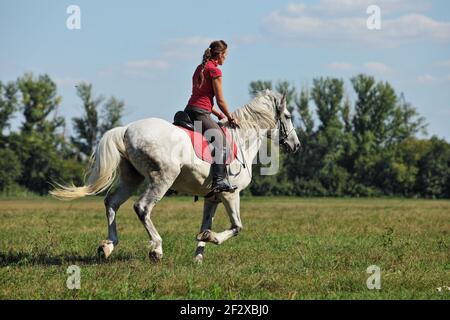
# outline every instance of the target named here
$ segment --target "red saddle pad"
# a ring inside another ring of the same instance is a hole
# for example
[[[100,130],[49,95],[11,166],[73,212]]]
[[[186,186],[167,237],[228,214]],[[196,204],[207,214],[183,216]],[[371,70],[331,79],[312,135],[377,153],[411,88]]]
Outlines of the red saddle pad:
[[[213,148],[204,137],[201,133],[179,126],[178,127],[186,132],[190,138],[195,151],[196,156],[204,161],[209,163],[213,163],[213,158],[211,154]],[[227,156],[226,164],[230,163],[236,158],[237,154],[237,146],[235,142],[233,142],[233,152]],[[226,137],[229,146],[232,142],[232,138],[230,133],[225,127],[221,127]],[[196,145],[193,141],[197,141]],[[201,143],[197,142],[201,140]]]

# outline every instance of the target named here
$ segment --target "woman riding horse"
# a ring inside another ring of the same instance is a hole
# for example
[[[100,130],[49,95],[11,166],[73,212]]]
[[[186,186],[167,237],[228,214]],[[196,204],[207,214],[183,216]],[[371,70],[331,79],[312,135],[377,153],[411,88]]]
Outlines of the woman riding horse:
[[[214,161],[211,168],[213,175],[212,191],[217,192],[232,192],[235,188],[228,183],[224,178],[226,166],[227,150],[227,142],[224,134],[219,125],[210,117],[211,113],[217,116],[219,120],[227,117],[228,121],[232,126],[236,126],[237,123],[230,113],[222,91],[222,72],[217,66],[223,64],[227,56],[227,44],[222,40],[217,41],[213,41],[204,53],[202,62],[195,70],[192,80],[192,94],[184,111],[189,115],[192,121],[201,121],[202,134],[209,130],[208,136],[212,135],[211,143],[214,147]],[[213,108],[213,101],[214,96],[218,105],[222,112]]]

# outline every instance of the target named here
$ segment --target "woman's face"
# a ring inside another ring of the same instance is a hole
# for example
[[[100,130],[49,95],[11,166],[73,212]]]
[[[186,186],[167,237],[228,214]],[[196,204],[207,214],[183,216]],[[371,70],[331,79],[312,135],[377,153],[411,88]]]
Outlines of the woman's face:
[[[217,62],[219,65],[223,65],[223,63],[224,63],[228,53],[226,49],[224,52],[220,53],[218,58]]]

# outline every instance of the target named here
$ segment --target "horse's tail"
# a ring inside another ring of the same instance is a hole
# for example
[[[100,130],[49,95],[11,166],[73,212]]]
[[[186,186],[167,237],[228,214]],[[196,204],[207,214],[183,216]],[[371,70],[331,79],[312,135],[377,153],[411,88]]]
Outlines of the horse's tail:
[[[84,186],[76,187],[72,182],[72,186],[65,186],[55,183],[58,187],[51,191],[50,192],[51,195],[61,200],[70,200],[90,195],[95,195],[107,189],[114,181],[116,177],[116,170],[119,165],[121,158],[125,156],[124,134],[126,130],[126,127],[117,127],[106,132],[97,145],[95,152],[93,152],[89,160],[89,164],[87,172],[89,175],[88,179]]]

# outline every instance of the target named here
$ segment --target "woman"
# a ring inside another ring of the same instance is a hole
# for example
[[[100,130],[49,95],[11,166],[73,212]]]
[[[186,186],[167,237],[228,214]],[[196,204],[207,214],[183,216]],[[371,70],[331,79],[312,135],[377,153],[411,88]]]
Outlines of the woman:
[[[202,62],[196,69],[192,78],[193,84],[192,89],[192,93],[185,110],[193,121],[201,121],[202,125],[202,135],[208,130],[215,130],[212,134],[213,137],[223,137],[220,139],[211,139],[214,149],[214,162],[212,165],[213,181],[212,188],[214,192],[230,192],[234,191],[235,187],[230,185],[224,178],[226,164],[226,140],[222,130],[216,122],[210,116],[212,112],[216,116],[220,119],[227,118],[232,127],[237,125],[236,121],[229,112],[227,104],[223,96],[222,87],[222,73],[218,66],[223,64],[227,55],[227,44],[222,40],[218,41],[213,41],[204,53]],[[213,99],[215,96],[217,104],[222,112],[218,110],[214,109]]]

